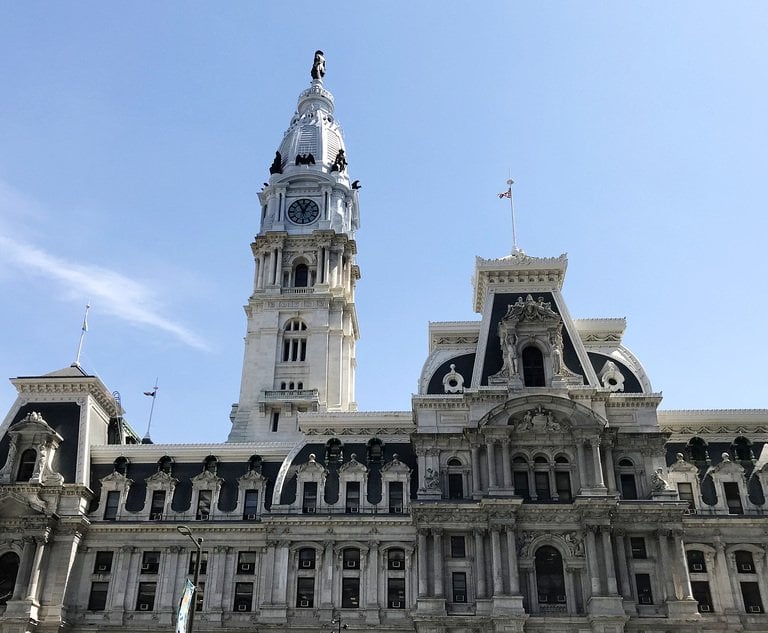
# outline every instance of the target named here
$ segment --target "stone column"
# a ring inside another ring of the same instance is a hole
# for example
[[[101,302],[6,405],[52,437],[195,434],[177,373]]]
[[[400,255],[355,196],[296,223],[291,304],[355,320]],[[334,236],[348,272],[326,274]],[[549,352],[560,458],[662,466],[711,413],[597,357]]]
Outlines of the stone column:
[[[487,598],[486,579],[486,570],[484,546],[484,531],[481,529],[474,529],[475,553],[475,561],[477,585],[477,598]]]
[[[206,600],[208,604],[208,608],[214,612],[223,610],[222,601],[222,590],[225,583],[224,568],[226,561],[226,554],[229,547],[225,546],[216,546],[209,550],[209,555],[206,578]]]
[[[577,463],[579,478],[580,488],[586,488],[589,484],[587,478],[586,467],[583,443],[581,439],[577,437],[576,441]]]
[[[614,560],[609,526],[601,526],[602,542],[607,585],[607,593],[610,595],[617,595],[617,587]]]
[[[420,480],[418,488],[422,491],[426,489],[425,486],[426,464],[426,450],[422,448],[416,449],[418,475]]]
[[[593,438],[590,443],[591,443],[593,458],[593,467],[595,478],[595,485],[598,487],[605,487],[603,476],[600,454],[600,442],[599,438]]]
[[[367,593],[366,604],[368,609],[377,609],[379,600],[378,595],[379,567],[379,541],[373,540],[369,542],[367,573]]]
[[[443,530],[438,528],[432,528],[433,546],[433,562],[434,584],[434,594],[436,598],[444,598],[444,582],[443,559],[442,538]]]
[[[506,531],[509,571],[509,595],[520,595],[520,590],[517,551],[515,534],[513,526],[507,526]]]
[[[488,485],[489,491],[493,489],[497,488],[496,475],[495,452],[495,443],[493,440],[489,440],[486,444],[487,461],[488,469]]]
[[[167,548],[168,553],[165,563],[166,572],[158,579],[158,589],[156,603],[158,607],[173,607],[178,599],[176,595],[176,584],[178,577],[176,572],[180,551],[183,549],[177,545],[172,545]]]
[[[481,482],[480,465],[479,446],[472,445],[471,450],[472,483],[472,491],[473,497],[477,497],[481,496]]]
[[[736,609],[735,590],[733,583],[731,570],[729,569],[725,551],[727,546],[717,537],[715,543],[716,554],[715,555],[715,568],[711,576],[715,584],[716,592],[720,597],[721,607],[724,611],[731,609]]]
[[[272,576],[272,596],[273,604],[278,605],[285,605],[287,600],[287,574],[290,542],[286,540],[282,540],[278,542],[275,552],[275,563]]]
[[[576,614],[576,608],[575,585],[577,577],[576,571],[573,567],[566,565],[565,568],[565,586],[567,609],[568,614]]]
[[[318,246],[316,253],[316,266],[315,283],[320,285],[323,281],[322,273],[323,269],[323,260],[324,262],[323,253],[323,248]]]
[[[23,548],[18,571],[17,578],[14,588],[12,600],[21,600],[27,590],[33,562],[35,555],[36,544],[34,537],[23,537]]]
[[[669,530],[659,529],[657,533],[659,543],[660,557],[660,561],[666,561],[668,564],[661,564],[659,568],[661,572],[667,600],[672,601],[676,599],[674,583],[672,575],[672,570],[671,560],[669,552],[668,541]]]
[[[618,492],[617,487],[614,464],[613,457],[613,447],[607,444],[604,449],[605,455],[605,465],[607,473],[608,488],[609,492],[614,494]]]
[[[276,262],[275,285],[282,285],[282,246],[278,246],[276,250]]]
[[[629,575],[628,561],[625,534],[624,530],[614,530],[615,535],[619,572],[619,578],[621,585],[621,595],[626,600],[632,600],[632,592]]]
[[[136,596],[135,590],[138,588],[138,581],[140,561],[139,559],[140,551],[137,547],[123,547],[125,575],[121,577],[126,578],[122,592],[122,604],[116,605],[126,611],[133,610],[135,606],[133,600]]]
[[[528,599],[529,612],[533,613],[537,613],[540,611],[539,607],[537,586],[536,584],[535,569],[532,567],[527,570],[528,577],[527,586],[528,584],[529,601]]]
[[[275,548],[276,542],[273,540],[266,540],[265,562],[262,577],[265,581],[261,583],[262,593],[262,599],[259,601],[261,605],[267,606],[272,605],[272,586],[271,579],[272,571],[275,565]]]
[[[675,530],[672,534],[676,552],[676,565],[679,579],[679,583],[681,587],[682,598],[686,600],[693,600],[691,583],[688,569],[682,530]]]
[[[506,490],[513,490],[513,484],[510,453],[510,440],[505,440],[501,442],[502,455],[503,485]]]
[[[39,601],[41,578],[43,571],[43,559],[46,552],[50,537],[50,532],[46,531],[44,535],[40,537],[35,537],[37,545],[35,550],[25,599],[30,601],[37,602]]]
[[[501,554],[500,539],[500,526],[493,526],[491,529],[491,548],[492,564],[493,586],[493,595],[498,596],[503,595],[503,580],[501,562],[502,558]]]
[[[600,595],[601,589],[601,583],[599,574],[598,557],[598,552],[596,547],[595,532],[598,526],[586,526],[586,555],[589,568],[591,590],[592,596]]]
[[[334,548],[335,542],[331,540],[326,540],[324,544],[321,578],[322,578],[319,592],[320,598],[320,606],[323,608],[330,608],[332,604],[333,570],[334,570]]]
[[[417,553],[418,559],[418,597],[423,598],[429,596],[428,578],[427,569],[428,565],[427,558],[427,533],[426,529],[418,529],[418,549]]]

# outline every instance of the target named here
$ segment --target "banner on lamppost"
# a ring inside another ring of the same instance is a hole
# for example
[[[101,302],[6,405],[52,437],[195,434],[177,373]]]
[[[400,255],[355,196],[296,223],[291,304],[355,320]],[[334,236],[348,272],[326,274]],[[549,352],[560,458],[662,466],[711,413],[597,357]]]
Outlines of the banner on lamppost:
[[[187,578],[186,581],[179,605],[176,629],[176,633],[187,633],[187,630],[191,608],[194,608],[192,604],[193,596],[195,588],[194,584]]]

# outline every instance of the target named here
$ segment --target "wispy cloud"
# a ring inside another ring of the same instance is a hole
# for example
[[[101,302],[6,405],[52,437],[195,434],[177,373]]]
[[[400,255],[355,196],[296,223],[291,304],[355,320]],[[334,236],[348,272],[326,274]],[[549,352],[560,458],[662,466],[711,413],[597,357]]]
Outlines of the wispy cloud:
[[[6,264],[43,276],[56,283],[65,291],[75,293],[80,297],[88,297],[92,304],[99,309],[131,324],[153,327],[171,334],[184,343],[197,349],[208,349],[203,340],[186,327],[163,316],[158,309],[158,301],[154,293],[146,286],[115,271],[101,267],[69,261],[49,254],[30,244],[12,240],[0,233],[0,260],[5,260]]]

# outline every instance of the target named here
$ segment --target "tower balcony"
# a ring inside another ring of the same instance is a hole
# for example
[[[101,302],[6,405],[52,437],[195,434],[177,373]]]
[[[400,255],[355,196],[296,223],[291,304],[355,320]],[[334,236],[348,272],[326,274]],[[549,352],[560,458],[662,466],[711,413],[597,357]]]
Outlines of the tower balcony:
[[[317,389],[287,389],[285,390],[266,390],[262,392],[261,402],[266,403],[277,403],[288,402],[300,404],[303,403],[317,403],[319,400],[319,393]]]
[[[312,287],[282,287],[281,290],[281,294],[286,295],[300,295],[313,294],[316,288]]]

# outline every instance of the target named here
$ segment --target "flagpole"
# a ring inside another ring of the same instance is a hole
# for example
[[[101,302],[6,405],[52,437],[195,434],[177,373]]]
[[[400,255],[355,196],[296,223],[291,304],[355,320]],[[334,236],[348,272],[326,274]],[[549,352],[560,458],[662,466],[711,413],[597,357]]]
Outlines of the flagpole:
[[[158,378],[156,377],[155,383],[153,389],[151,393],[152,401],[149,418],[147,429],[145,436],[145,439],[150,439],[150,432],[156,395],[158,387]],[[147,394],[145,391],[145,395],[151,395]]]
[[[86,307],[80,336],[75,360],[73,365],[79,367],[81,355],[84,339],[85,334],[88,330],[87,320],[88,312],[90,308],[90,304],[87,304]]]
[[[515,182],[510,178],[507,182],[509,189],[508,188],[510,201],[512,224],[513,248],[512,254],[517,254],[519,251],[517,240],[516,229],[516,222],[514,204],[512,192],[512,186]]]

